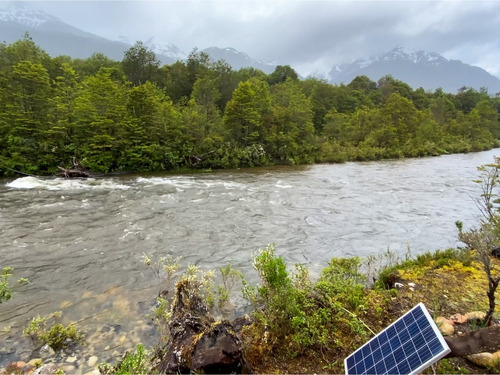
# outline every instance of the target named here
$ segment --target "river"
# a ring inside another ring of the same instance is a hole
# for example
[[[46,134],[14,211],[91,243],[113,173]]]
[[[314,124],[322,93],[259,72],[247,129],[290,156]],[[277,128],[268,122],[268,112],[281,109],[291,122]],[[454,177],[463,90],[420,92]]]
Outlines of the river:
[[[0,367],[21,356],[33,356],[29,341],[20,333],[32,316],[62,310],[65,322],[79,320],[79,326],[86,330],[91,343],[88,355],[99,352],[99,360],[116,360],[117,353],[141,341],[151,345],[157,338],[155,328],[146,316],[159,289],[159,282],[141,261],[143,253],[156,257],[169,254],[182,257],[181,265],[195,264],[206,270],[229,264],[243,272],[251,282],[258,281],[250,258],[256,250],[272,243],[289,264],[304,263],[316,272],[333,257],[377,255],[389,249],[401,255],[410,248],[412,254],[458,246],[455,221],[463,220],[466,228],[478,223],[478,210],[473,199],[480,194],[479,186],[472,181],[478,177],[477,166],[492,162],[499,149],[479,153],[448,155],[430,158],[310,166],[261,168],[186,175],[130,175],[82,180],[47,179],[31,177],[0,180],[0,267],[9,266],[16,268],[14,278],[28,277],[30,285],[17,287],[13,300],[0,305],[0,329],[7,327],[0,343]],[[236,309],[244,309],[244,300],[236,298]]]

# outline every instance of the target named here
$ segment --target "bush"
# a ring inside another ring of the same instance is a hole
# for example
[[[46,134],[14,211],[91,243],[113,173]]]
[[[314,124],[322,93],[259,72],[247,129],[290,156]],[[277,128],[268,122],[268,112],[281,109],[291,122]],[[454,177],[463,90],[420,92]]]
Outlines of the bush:
[[[11,299],[13,294],[11,285],[9,283],[9,278],[12,277],[12,273],[14,269],[11,267],[4,267],[0,275],[0,303],[7,301]],[[22,278],[17,281],[19,285],[20,284],[28,283],[29,282],[26,278]]]
[[[257,288],[245,286],[243,295],[255,305],[255,322],[249,333],[255,345],[265,346],[266,350],[291,357],[301,354],[315,355],[329,353],[332,357],[346,354],[362,343],[372,331],[361,319],[364,315],[375,322],[381,320],[370,318],[380,313],[380,298],[372,298],[375,293],[386,293],[371,291],[364,287],[364,277],[360,272],[360,258],[341,259],[333,258],[315,283],[311,281],[306,267],[297,264],[293,273],[289,272],[282,257],[275,255],[275,249],[272,244],[260,251],[254,258],[254,266],[261,277],[261,285]]]
[[[135,353],[126,352],[121,360],[114,366],[112,366],[106,363],[99,365],[99,370],[101,374],[116,374],[123,375],[146,374],[150,374],[151,371],[147,364],[147,356],[143,345],[139,344],[138,343]]]
[[[31,337],[33,341],[40,341],[43,345],[48,344],[53,350],[58,350],[66,348],[77,343],[84,343],[84,335],[73,322],[65,326],[54,321],[62,317],[62,312],[55,312],[44,317],[40,317],[39,315],[31,320],[27,328],[22,331],[27,336]]]

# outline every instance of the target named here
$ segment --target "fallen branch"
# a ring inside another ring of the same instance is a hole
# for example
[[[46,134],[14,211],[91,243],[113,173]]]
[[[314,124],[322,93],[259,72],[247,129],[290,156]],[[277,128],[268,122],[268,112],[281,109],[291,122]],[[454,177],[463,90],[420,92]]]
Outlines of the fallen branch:
[[[497,325],[485,328],[458,336],[447,336],[443,337],[452,351],[444,358],[460,357],[478,353],[488,352],[492,353],[500,350],[500,325]]]

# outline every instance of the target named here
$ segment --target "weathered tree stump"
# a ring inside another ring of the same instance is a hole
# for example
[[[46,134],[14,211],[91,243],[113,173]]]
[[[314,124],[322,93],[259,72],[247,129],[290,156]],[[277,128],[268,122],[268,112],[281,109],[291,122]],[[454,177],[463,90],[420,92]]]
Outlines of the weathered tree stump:
[[[227,321],[221,321],[213,325],[208,331],[204,332],[194,347],[191,358],[191,369],[194,373],[217,374],[243,373],[244,366],[245,361],[243,357],[240,340],[233,331],[231,323]]]
[[[224,321],[215,323],[213,318],[210,314],[206,305],[198,294],[198,287],[188,280],[182,280],[176,286],[176,293],[172,309],[172,316],[168,324],[171,339],[164,349],[164,353],[156,369],[161,373],[241,373],[247,369],[243,355],[240,340],[234,332],[231,323]]]

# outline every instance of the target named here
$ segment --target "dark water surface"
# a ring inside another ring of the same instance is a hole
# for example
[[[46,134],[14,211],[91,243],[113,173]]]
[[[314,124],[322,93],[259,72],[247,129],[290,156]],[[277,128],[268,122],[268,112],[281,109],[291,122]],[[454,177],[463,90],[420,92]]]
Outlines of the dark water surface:
[[[31,349],[25,340],[16,338],[32,316],[62,310],[66,321],[80,320],[79,325],[92,334],[99,327],[109,324],[117,345],[107,349],[103,337],[94,337],[97,343],[102,338],[99,361],[111,358],[120,350],[141,341],[153,343],[156,337],[145,316],[154,301],[159,283],[141,262],[143,252],[156,256],[170,254],[182,257],[182,265],[195,264],[205,269],[215,268],[228,263],[240,270],[252,281],[256,280],[251,261],[252,253],[272,242],[289,263],[304,263],[318,270],[333,256],[374,255],[389,249],[404,254],[410,245],[413,254],[457,245],[455,220],[463,220],[467,227],[477,223],[478,211],[472,198],[479,196],[479,186],[471,181],[478,176],[476,166],[492,162],[499,149],[478,153],[451,155],[432,158],[296,167],[279,167],[189,175],[132,175],[101,179],[76,180],[24,178],[0,181],[0,267],[11,266],[15,268],[15,277],[28,277],[32,283],[19,289],[13,300],[0,305],[0,327],[11,327],[10,333],[0,337],[0,368],[8,360],[20,355],[29,355]]]

